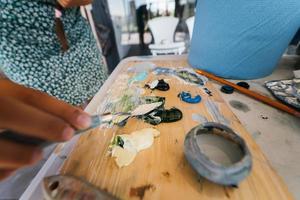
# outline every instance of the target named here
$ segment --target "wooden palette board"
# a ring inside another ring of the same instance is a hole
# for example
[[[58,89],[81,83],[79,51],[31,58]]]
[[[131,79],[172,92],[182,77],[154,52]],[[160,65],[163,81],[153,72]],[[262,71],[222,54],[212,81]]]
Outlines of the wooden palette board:
[[[170,76],[157,75],[149,74],[145,82],[159,78],[167,78],[171,88],[168,92],[155,91],[150,94],[166,97],[166,108],[176,107],[183,111],[183,119],[177,122],[168,124],[162,124],[155,126],[161,133],[160,137],[156,138],[153,145],[149,149],[139,152],[133,163],[126,167],[122,168],[118,168],[113,158],[107,155],[107,151],[110,141],[114,134],[129,134],[134,131],[147,127],[154,127],[138,119],[130,119],[124,128],[120,128],[114,127],[110,129],[95,129],[81,136],[72,152],[64,164],[61,170],[61,174],[69,174],[81,177],[96,186],[108,192],[121,199],[239,199],[264,199],[262,200],[270,199],[275,200],[294,199],[281,179],[272,168],[259,147],[254,140],[241,124],[221,97],[218,91],[209,82],[205,85],[214,95],[210,97],[197,87],[189,84],[185,84],[177,79]],[[210,121],[216,121],[204,104],[209,99],[218,105],[221,113],[224,117],[230,121],[230,127],[238,133],[246,142],[252,154],[253,160],[253,167],[249,176],[239,184],[239,188],[229,188],[212,183],[198,176],[189,165],[184,157],[183,148],[184,139],[189,130],[200,123],[192,120],[192,114],[197,113],[203,115]],[[189,104],[181,101],[177,96],[180,91],[189,91],[193,94],[199,93],[203,99],[199,104]],[[186,59],[171,61],[153,61],[157,66],[166,67],[179,67],[188,66]],[[93,105],[89,110],[96,113],[97,105],[101,105],[108,96],[103,96],[95,99],[90,103]],[[127,73],[127,68],[137,63],[133,61],[123,63],[122,70],[117,74]],[[147,90],[145,95],[149,95],[151,91]],[[118,90],[112,83],[111,88]]]

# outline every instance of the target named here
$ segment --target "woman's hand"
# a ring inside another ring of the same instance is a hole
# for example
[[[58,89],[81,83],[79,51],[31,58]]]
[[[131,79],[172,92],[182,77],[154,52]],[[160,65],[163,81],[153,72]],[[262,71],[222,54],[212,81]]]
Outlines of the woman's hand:
[[[92,3],[94,1],[92,0],[58,0],[58,2],[62,7],[66,8],[75,7],[87,5]]]
[[[91,122],[90,116],[78,108],[72,106],[64,102],[51,97],[44,93],[18,85],[8,80],[0,79],[0,129],[5,130],[7,129],[18,133],[51,141],[65,141],[71,139],[76,129],[83,129],[88,127]],[[4,140],[0,140],[0,180],[8,176],[21,167],[33,164],[39,161],[42,157],[42,150],[37,147],[25,145]]]

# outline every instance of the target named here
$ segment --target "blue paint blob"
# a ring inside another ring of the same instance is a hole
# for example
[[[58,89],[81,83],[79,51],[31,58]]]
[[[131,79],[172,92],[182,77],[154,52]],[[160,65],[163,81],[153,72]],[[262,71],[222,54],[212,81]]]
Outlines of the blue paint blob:
[[[197,95],[194,97],[193,98],[189,92],[184,92],[184,91],[180,93],[179,92],[178,96],[181,100],[187,103],[195,104],[200,102],[201,100],[202,99],[200,95]]]
[[[228,85],[225,85],[221,87],[220,91],[227,94],[232,94],[234,92],[234,88]]]

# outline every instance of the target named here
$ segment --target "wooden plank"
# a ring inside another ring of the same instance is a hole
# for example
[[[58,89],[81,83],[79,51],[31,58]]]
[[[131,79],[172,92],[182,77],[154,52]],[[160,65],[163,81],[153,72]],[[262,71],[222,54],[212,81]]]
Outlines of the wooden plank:
[[[125,128],[97,129],[82,135],[73,151],[64,164],[61,173],[64,174],[70,174],[82,177],[96,186],[109,192],[122,199],[138,199],[139,197],[133,196],[131,191],[144,186],[150,186],[145,191],[143,199],[212,199],[210,198],[223,199],[293,199],[287,188],[281,179],[272,168],[260,149],[238,120],[212,85],[210,82],[205,86],[213,92],[213,97],[208,97],[199,87],[183,84],[177,79],[168,77],[171,88],[168,92],[156,91],[152,93],[158,96],[166,96],[166,107],[169,108],[175,106],[183,111],[184,118],[178,122],[170,124],[161,124],[155,127],[161,131],[161,136],[156,139],[152,147],[144,151],[140,152],[131,165],[127,167],[119,169],[112,158],[107,155],[107,149],[113,134],[128,133],[146,127],[153,127],[137,119],[130,119]],[[230,126],[244,138],[253,156],[253,168],[251,174],[241,183],[237,189],[229,188],[217,185],[198,177],[185,160],[183,153],[183,144],[186,133],[199,123],[192,120],[192,114],[198,113],[204,116],[211,121],[215,121],[209,110],[205,105],[208,100],[218,105],[223,116],[230,122]],[[203,98],[202,103],[193,105],[182,102],[177,98],[177,94],[184,90],[194,93],[199,93]],[[158,66],[173,67],[189,66],[185,59],[173,61],[154,61]],[[98,112],[99,107],[110,96],[104,96],[101,98],[95,98],[98,102],[92,102],[93,107],[89,109],[94,113]],[[131,61],[124,64],[124,70],[118,74],[126,73],[126,68],[135,64],[137,62]],[[146,81],[155,79],[153,75],[150,75]],[[118,87],[113,89],[118,91]],[[146,94],[150,94],[148,90]]]

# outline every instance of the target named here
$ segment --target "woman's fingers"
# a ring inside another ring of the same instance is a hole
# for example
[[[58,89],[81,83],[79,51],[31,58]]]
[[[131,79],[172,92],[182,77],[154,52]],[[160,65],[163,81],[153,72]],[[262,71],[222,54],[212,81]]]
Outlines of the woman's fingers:
[[[40,160],[42,159],[42,150],[36,147],[25,145],[19,144],[4,140],[0,140],[0,169],[16,169],[25,166],[34,164]]]
[[[23,103],[15,99],[8,97],[0,97],[0,128],[4,129],[8,129],[22,134],[31,136],[51,141],[65,141],[70,139],[74,135],[75,131],[67,122],[60,118],[50,114],[42,111],[32,106]]]
[[[89,115],[84,112],[80,109],[70,105],[66,103],[48,95],[45,93],[16,84],[8,80],[0,80],[1,93],[5,96],[9,96],[18,99],[23,102],[32,106],[59,117],[69,123],[74,127],[78,129],[84,129],[88,127],[91,123],[91,119]]]
[[[72,106],[68,104],[63,101],[58,100],[46,94],[39,91],[36,91],[32,90],[24,97],[24,101],[29,104],[42,110],[53,115],[57,116],[61,118],[72,125],[74,127],[78,129],[84,129],[89,127],[91,123],[91,117],[80,109],[76,107]]]

